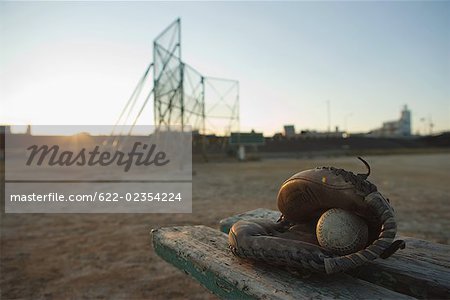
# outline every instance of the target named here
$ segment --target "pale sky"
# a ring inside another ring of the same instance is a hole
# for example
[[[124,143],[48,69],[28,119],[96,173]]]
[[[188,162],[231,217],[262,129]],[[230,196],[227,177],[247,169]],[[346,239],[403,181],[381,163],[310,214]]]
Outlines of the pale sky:
[[[327,111],[326,100],[330,101],[332,129],[336,125],[344,129],[346,119],[349,132],[366,131],[379,127],[382,122],[397,119],[404,103],[412,110],[413,132],[424,131],[424,123],[419,119],[432,117],[435,132],[450,130],[450,2],[440,2],[171,2],[0,2],[0,124],[58,124],[79,125],[114,124],[138,80],[152,59],[152,44],[154,37],[178,17],[182,19],[182,58],[205,75],[239,80],[241,131],[254,129],[269,135],[282,130],[283,124],[294,124],[297,129],[327,130]],[[152,104],[143,115],[148,125],[153,123]]]

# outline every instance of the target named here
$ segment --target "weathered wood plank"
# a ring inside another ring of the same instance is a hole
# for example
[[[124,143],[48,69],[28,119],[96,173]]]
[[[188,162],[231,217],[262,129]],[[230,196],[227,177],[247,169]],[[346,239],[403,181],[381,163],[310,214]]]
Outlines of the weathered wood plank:
[[[450,299],[450,246],[435,244],[421,240],[401,237],[406,243],[406,248],[399,251],[391,257],[385,260],[380,259],[356,270],[353,275],[364,280],[380,285],[405,294],[411,295],[417,298]]]
[[[406,241],[406,248],[399,251],[389,258],[385,260],[379,259],[365,266],[349,272],[350,275],[404,294],[410,295],[419,298],[427,298],[450,299],[450,246],[446,245],[432,243],[427,241],[406,237],[398,237]],[[249,212],[230,217],[220,221],[220,230],[227,233],[233,224],[238,220],[260,218],[268,218],[275,221],[279,218],[280,212],[260,208]]]
[[[337,298],[348,299],[395,299],[408,298],[408,296],[397,293],[371,283],[357,279],[345,274],[339,274],[332,276],[327,276],[318,274],[305,276],[291,273],[285,270],[262,264],[251,263],[234,257],[228,249],[227,235],[211,228],[203,226],[184,226],[180,227],[161,228],[153,231],[153,245],[157,254],[168,262],[189,274],[215,294],[223,298],[244,299],[248,298],[269,299]]]

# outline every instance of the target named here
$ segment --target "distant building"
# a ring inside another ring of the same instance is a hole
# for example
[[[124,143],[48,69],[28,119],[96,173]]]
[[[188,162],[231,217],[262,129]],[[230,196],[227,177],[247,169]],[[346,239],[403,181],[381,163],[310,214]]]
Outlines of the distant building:
[[[10,134],[10,126],[8,125],[0,125],[0,161],[4,161],[5,157],[5,143],[4,145],[5,140],[5,136]]]
[[[0,125],[0,134],[4,134],[6,135],[11,134],[10,126],[8,125]]]
[[[411,136],[411,112],[405,104],[401,113],[400,119],[396,121],[392,121],[384,122],[381,128],[376,129],[369,132],[368,136],[381,137],[407,137]]]
[[[295,138],[296,134],[295,132],[295,128],[294,125],[285,125],[284,127],[285,137],[289,139],[291,138]]]
[[[280,132],[278,132],[274,134],[272,138],[274,140],[283,140],[284,137],[282,133]]]

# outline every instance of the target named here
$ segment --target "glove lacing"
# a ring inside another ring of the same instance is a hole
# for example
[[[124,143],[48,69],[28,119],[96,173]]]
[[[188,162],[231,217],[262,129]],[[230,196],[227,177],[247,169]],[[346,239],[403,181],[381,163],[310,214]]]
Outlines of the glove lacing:
[[[360,157],[357,158],[362,161],[366,167],[368,171],[366,174],[355,174],[351,172],[346,170],[333,167],[320,167],[320,169],[325,169],[330,171],[337,176],[342,176],[345,182],[351,182],[355,187],[358,191],[364,194],[364,196],[376,191],[377,191],[377,187],[373,184],[366,180],[370,174],[370,166],[365,160]]]

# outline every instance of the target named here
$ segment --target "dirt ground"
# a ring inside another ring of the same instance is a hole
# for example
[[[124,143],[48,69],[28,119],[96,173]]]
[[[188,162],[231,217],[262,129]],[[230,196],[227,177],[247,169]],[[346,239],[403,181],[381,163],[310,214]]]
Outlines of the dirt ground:
[[[193,214],[1,214],[1,299],[30,298],[61,298],[178,299],[214,299],[215,297],[184,273],[166,263],[153,252],[150,234],[151,228],[175,225],[202,224],[217,228],[219,220],[231,215],[260,207],[276,209],[276,194],[282,181],[298,171],[318,166],[330,165],[358,172],[365,172],[363,165],[356,158],[340,157],[339,158],[277,159],[240,163],[202,163],[194,165],[193,190]],[[391,201],[396,211],[399,225],[399,234],[426,239],[445,244],[449,244],[450,220],[450,153],[442,154],[377,156],[365,157],[372,166],[372,174],[369,178]]]

